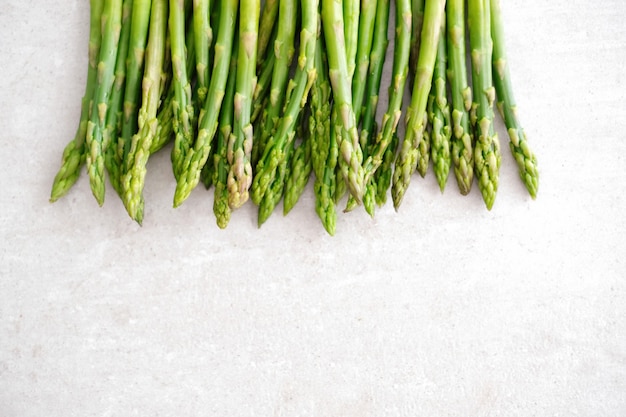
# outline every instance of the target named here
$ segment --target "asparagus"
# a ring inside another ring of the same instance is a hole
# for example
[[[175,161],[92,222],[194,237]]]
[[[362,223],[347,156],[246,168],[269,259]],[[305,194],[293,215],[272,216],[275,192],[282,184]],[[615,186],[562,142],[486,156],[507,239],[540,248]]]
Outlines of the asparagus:
[[[425,172],[427,166],[428,150],[425,145],[427,142],[424,137],[427,101],[431,86],[439,36],[441,32],[441,23],[444,17],[445,0],[426,0],[424,22],[422,29],[419,54],[410,105],[407,110],[406,124],[407,124],[406,134],[396,161],[393,177],[392,194],[394,206],[397,210],[401,204],[402,199],[410,183],[410,179],[418,164],[418,157],[420,161],[420,173]]]
[[[469,118],[472,102],[472,93],[467,80],[465,24],[465,0],[448,0],[446,8],[447,24],[448,59],[448,73],[450,85],[452,104],[451,117],[452,121],[451,154],[456,179],[461,194],[466,195],[470,192],[473,180],[473,167],[474,163],[473,150],[473,133],[470,127]]]
[[[257,48],[257,64],[259,67],[264,65],[265,59],[273,55],[266,52],[268,45],[270,45],[276,23],[276,19],[278,15],[279,7],[279,0],[266,0],[264,3],[263,10],[260,18]]]
[[[318,13],[318,0],[308,0],[302,3],[302,25],[300,33],[300,44],[299,55],[297,59],[298,64],[293,78],[290,82],[287,91],[287,96],[284,113],[277,124],[276,134],[271,137],[264,150],[263,155],[257,165],[257,171],[252,186],[252,200],[258,204],[268,191],[272,193],[268,188],[276,176],[276,170],[285,160],[294,137],[296,124],[300,113],[307,101],[309,91],[316,77],[315,60],[315,50],[317,41]]]
[[[105,154],[105,166],[109,175],[110,182],[117,193],[121,196],[122,192],[120,181],[120,176],[122,164],[122,155],[118,151],[118,138],[121,132],[121,114],[123,110],[123,104],[126,70],[126,64],[129,45],[130,31],[131,24],[130,17],[132,9],[133,0],[124,0],[122,6],[122,23],[118,48],[115,67],[113,88],[111,93],[110,108],[107,114],[106,125],[104,132],[104,138],[108,145]]]
[[[424,17],[425,0],[411,0],[412,16],[412,28],[411,41],[410,64],[411,76],[414,77],[417,66],[421,39],[421,33],[423,25]]]
[[[313,171],[315,175],[314,187],[315,199],[315,209],[325,229],[330,235],[334,235],[336,224],[336,212],[333,198],[336,180],[334,170],[337,162],[338,152],[331,124],[331,114],[337,115],[331,109],[331,86],[328,77],[328,69],[324,52],[323,38],[320,38],[315,53],[315,67],[317,76],[311,90],[311,114],[309,119],[311,136],[311,159]]]
[[[174,115],[173,124],[175,139],[171,154],[173,169],[177,182],[185,173],[187,152],[193,146],[194,134],[191,120],[194,112],[191,86],[187,74],[185,35],[185,13],[183,0],[169,0],[170,7],[169,12],[169,31],[171,43],[171,52],[174,92],[174,99],[171,104]]]
[[[387,197],[387,191],[390,189],[393,172],[393,165],[399,141],[399,139],[396,131],[392,137],[392,139],[383,156],[382,164],[380,166],[374,173],[373,181],[376,190],[375,201],[378,206],[382,206],[386,203]]]
[[[517,109],[512,86],[509,67],[507,60],[503,24],[499,0],[490,0],[491,20],[491,31],[493,42],[493,78],[497,99],[497,104],[506,125],[510,139],[509,146],[518,166],[519,174],[528,191],[532,198],[536,198],[539,176],[536,157],[530,148],[517,114]]]
[[[236,80],[236,70],[238,50],[238,41],[234,39],[227,82],[223,103],[221,110],[215,150],[213,168],[214,200],[213,209],[218,227],[222,229],[226,228],[230,220],[231,214],[231,209],[228,203],[228,192],[227,181],[229,169],[227,157],[227,147],[228,139],[232,131],[233,108]]]
[[[390,8],[389,0],[377,0],[377,7],[372,49],[370,55],[370,59],[365,96],[365,101],[363,104],[361,126],[360,143],[362,148],[367,148],[370,136],[375,135],[375,121],[384,64],[385,57],[388,44],[388,27]]]
[[[342,0],[343,7],[345,44],[346,54],[346,61],[348,73],[348,77],[351,83],[356,67],[356,57],[358,49],[358,45],[361,40],[359,37],[360,19],[360,0]],[[363,0],[367,2],[369,0]]]
[[[85,92],[82,100],[80,120],[75,136],[65,147],[63,153],[61,167],[55,176],[52,187],[50,201],[54,202],[66,194],[75,183],[79,176],[81,168],[85,161],[85,142],[92,98],[96,84],[98,59],[101,41],[101,16],[104,4],[104,0],[90,0],[90,26],[88,48],[88,68]]]
[[[361,6],[358,33],[358,43],[356,57],[356,71],[352,81],[352,85],[353,103],[357,125],[360,123],[363,106],[362,105],[366,86],[370,60],[370,55],[372,47],[374,35],[377,6],[377,2],[369,0],[361,0]]]
[[[103,133],[106,128],[106,120],[110,105],[110,99],[114,78],[115,65],[121,27],[122,0],[105,0],[104,7],[102,11],[102,38],[99,56],[97,82],[94,94],[90,118],[87,124],[86,147],[86,160],[87,170],[89,174],[91,190],[99,205],[104,203],[105,186],[104,175],[104,156],[108,145]]]
[[[250,160],[253,141],[253,128],[250,122],[252,95],[256,77],[255,73],[256,65],[258,31],[260,7],[260,0],[241,0],[239,35],[240,44],[238,54],[236,90],[234,100],[234,113],[233,132],[230,136],[228,146],[227,156],[230,167],[227,183],[229,194],[229,206],[234,209],[241,207],[249,199],[249,191],[252,181],[252,168]]]
[[[225,0],[220,3],[219,21],[216,42],[214,49],[214,60],[211,78],[202,116],[199,120],[197,136],[193,147],[188,148],[181,172],[185,173],[179,177],[174,197],[174,207],[178,207],[188,197],[199,181],[202,168],[209,157],[211,145],[217,129],[219,116],[227,80],[238,8],[239,0]]]
[[[129,50],[127,62],[123,108],[124,108],[121,130],[121,135],[118,139],[118,145],[117,147],[118,157],[122,162],[122,166],[120,176],[125,174],[127,162],[127,157],[130,150],[133,135],[137,134],[138,128],[138,113],[141,102],[141,84],[143,75],[145,52],[149,29],[149,25],[152,6],[152,0],[134,0],[131,18],[131,32],[129,42]]]
[[[322,0],[322,20],[326,42],[329,67],[329,74],[335,101],[338,121],[342,127],[341,138],[338,144],[341,156],[346,163],[341,165],[341,171],[350,191],[357,203],[361,202],[364,191],[364,185],[363,181],[364,171],[361,165],[363,157],[352,103],[351,85],[348,73],[344,33],[343,11],[340,2],[336,0]]]
[[[213,35],[212,28],[210,22],[211,4],[211,0],[193,0],[193,18],[194,46],[196,61],[197,87],[197,93],[198,97],[197,104],[199,109],[202,109],[208,92],[210,72],[209,59],[209,53]]]
[[[450,148],[451,126],[450,113],[447,96],[447,88],[446,75],[447,65],[446,20],[443,18],[438,44],[437,55],[434,70],[433,81],[429,98],[428,107],[428,118],[431,129],[430,135],[431,151],[431,156],[433,163],[433,167],[441,192],[444,191],[448,176],[451,162]]]
[[[274,50],[275,62],[272,66],[273,70],[268,102],[266,103],[260,128],[254,138],[253,151],[256,164],[256,171],[263,170],[263,158],[265,146],[275,132],[278,125],[285,100],[285,91],[289,78],[289,70],[295,50],[294,42],[296,29],[296,22],[298,7],[298,2],[294,0],[281,0],[279,6],[277,34],[274,44]],[[253,181],[253,187],[251,197],[255,204],[259,204],[264,190],[257,189]]]
[[[132,138],[126,161],[125,173],[122,177],[122,185],[124,192],[123,201],[130,217],[141,224],[143,217],[144,200],[143,195],[147,161],[150,154],[151,144],[158,126],[157,114],[161,93],[161,69],[165,58],[165,43],[167,28],[168,4],[167,0],[153,0],[150,19],[148,40],[145,57],[145,67],[142,85],[142,96],[138,119],[138,131]]]
[[[492,208],[497,193],[500,162],[500,147],[497,134],[493,125],[493,106],[495,99],[495,91],[492,79],[492,44],[489,0],[468,0],[468,17],[472,63],[472,78],[474,95],[473,100],[472,116],[475,120],[476,132],[476,141],[474,154],[475,160],[475,174],[478,180],[478,184],[488,211]]]
[[[289,168],[291,156],[293,152],[293,139],[286,146],[284,151],[285,155],[283,159],[279,163],[276,169],[275,176],[259,203],[258,218],[258,225],[259,227],[270,217],[283,195],[286,179],[289,174]]]

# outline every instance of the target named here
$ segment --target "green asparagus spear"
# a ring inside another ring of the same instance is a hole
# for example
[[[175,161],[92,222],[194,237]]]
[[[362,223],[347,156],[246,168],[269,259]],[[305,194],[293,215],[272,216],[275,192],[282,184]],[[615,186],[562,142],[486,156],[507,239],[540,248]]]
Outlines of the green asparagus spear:
[[[259,203],[258,218],[258,226],[260,227],[270,216],[282,198],[285,187],[285,182],[288,175],[291,157],[294,145],[293,146],[294,141],[292,139],[286,146],[284,151],[285,155],[284,156],[277,166],[275,176]]]
[[[536,198],[537,193],[539,176],[536,157],[530,148],[517,114],[517,109],[512,86],[509,67],[506,55],[505,38],[499,0],[490,0],[491,20],[491,31],[493,42],[493,79],[497,97],[497,104],[505,122],[510,139],[510,149],[517,163],[520,177],[532,198]]]
[[[283,205],[283,214],[287,215],[296,204],[308,183],[312,171],[311,150],[311,134],[309,131],[298,147],[294,149],[288,174],[285,185]]]
[[[300,35],[300,48],[297,60],[298,64],[293,78],[289,83],[284,113],[277,124],[276,134],[270,139],[265,147],[263,154],[258,164],[252,187],[252,199],[258,205],[276,176],[277,168],[283,163],[295,134],[295,129],[299,114],[306,104],[308,97],[308,93],[316,77],[315,62],[315,50],[317,41],[318,13],[318,0],[307,0],[302,3],[302,25]]]
[[[130,150],[132,138],[138,131],[138,114],[141,103],[141,86],[144,68],[145,51],[149,30],[149,26],[152,4],[152,0],[134,0],[131,18],[131,32],[129,42],[129,50],[127,62],[124,97],[124,110],[121,129],[122,129],[121,135],[118,139],[118,145],[117,147],[118,157],[122,162],[122,168],[119,176],[124,176],[127,163],[127,156]]]
[[[326,43],[329,66],[329,72],[336,108],[338,121],[342,127],[341,138],[338,144],[341,156],[346,163],[341,165],[342,175],[346,181],[351,194],[360,205],[364,191],[363,179],[364,175],[362,164],[363,154],[360,146],[354,110],[352,104],[351,80],[348,73],[344,32],[344,23],[342,5],[339,0],[322,0],[322,19]]]
[[[185,173],[178,178],[174,199],[174,207],[178,207],[184,201],[199,182],[201,171],[209,156],[213,139],[217,130],[219,116],[227,80],[238,8],[239,0],[225,0],[220,3],[219,21],[214,54],[214,60],[208,92],[201,118],[198,124],[198,133],[194,145],[187,150],[183,167],[180,171]]]
[[[93,94],[96,86],[98,59],[101,41],[101,16],[104,4],[104,0],[90,0],[90,26],[88,50],[88,69],[86,86],[84,95],[82,99],[81,112],[79,124],[74,139],[67,144],[63,152],[61,167],[55,177],[52,186],[50,201],[54,202],[66,194],[78,179],[82,166],[85,161],[85,143],[87,131],[87,127]]]
[[[383,156],[382,164],[380,166],[374,173],[373,182],[375,185],[376,192],[375,199],[377,206],[383,206],[387,200],[387,193],[390,187],[393,173],[393,166],[399,141],[397,130],[392,137],[392,139]]]
[[[272,45],[272,38],[275,31],[276,23],[276,19],[278,15],[279,7],[279,0],[266,0],[264,3],[259,25],[259,31],[257,49],[257,64],[260,68],[267,58],[272,56],[273,54],[266,52],[268,45]]]
[[[115,65],[121,28],[122,6],[122,0],[105,0],[102,16],[102,39],[99,57],[97,83],[94,94],[90,119],[87,125],[86,148],[86,164],[90,179],[91,190],[99,205],[103,205],[105,192],[104,167],[104,156],[108,145],[104,133],[106,126],[106,119],[110,106],[110,98],[114,79]]]
[[[222,229],[226,228],[230,220],[231,214],[231,209],[228,202],[228,190],[227,183],[229,168],[227,157],[227,144],[232,131],[233,112],[233,108],[236,80],[236,70],[239,42],[234,39],[226,88],[220,115],[219,126],[219,130],[217,136],[213,167],[214,200],[213,209],[218,227]]]
[[[198,97],[197,104],[198,108],[202,109],[208,92],[210,72],[209,59],[209,53],[212,42],[213,33],[210,21],[211,5],[211,0],[193,0],[193,25],[196,62],[195,62],[197,78],[197,93]]]
[[[356,58],[356,71],[352,81],[353,104],[355,113],[356,125],[360,124],[362,109],[363,111],[363,101],[367,80],[374,34],[377,5],[377,1],[365,0],[361,0],[361,8],[359,21],[357,53]]]
[[[447,24],[448,59],[448,74],[450,85],[452,104],[451,116],[453,127],[451,141],[451,154],[456,179],[461,194],[466,195],[470,192],[473,180],[473,168],[474,164],[473,149],[473,133],[470,127],[469,114],[472,103],[472,93],[467,81],[465,22],[465,0],[448,0],[446,8]]]
[[[444,18],[445,0],[426,0],[424,20],[422,29],[419,54],[412,94],[411,101],[407,111],[406,124],[407,122],[406,134],[396,161],[393,177],[392,194],[394,206],[397,210],[401,204],[402,199],[410,183],[411,177],[418,165],[418,159],[420,159],[420,167],[424,174],[427,167],[428,151],[423,144],[427,143],[424,137],[427,101],[431,86],[438,42],[441,31],[441,23]]]
[[[275,133],[279,122],[285,100],[285,91],[289,78],[289,71],[295,50],[295,37],[298,2],[294,0],[281,0],[279,4],[278,23],[276,39],[274,43],[274,54],[276,58],[274,65],[268,102],[263,113],[262,122],[254,139],[253,152],[257,160],[256,171],[263,170],[263,161],[264,149],[267,143]],[[254,185],[250,196],[255,204],[260,204],[264,190],[258,190]]]
[[[335,174],[334,170],[337,162],[338,152],[331,124],[331,114],[336,113],[331,111],[331,86],[328,77],[328,69],[324,51],[325,51],[324,40],[320,37],[315,53],[315,67],[317,75],[316,79],[311,90],[311,115],[309,120],[311,136],[311,158],[313,170],[315,177],[314,187],[315,199],[315,209],[325,229],[330,235],[334,235],[336,224],[336,213],[333,196],[335,191]]]
[[[500,162],[500,147],[497,134],[493,125],[493,107],[495,99],[495,90],[492,79],[492,44],[489,0],[469,0],[468,5],[469,29],[472,63],[472,78],[474,95],[473,100],[472,116],[475,121],[476,130],[475,159],[475,174],[478,180],[478,184],[488,211],[492,208],[497,193]]]
[[[122,185],[124,192],[123,201],[129,216],[140,224],[143,219],[144,200],[143,193],[146,171],[146,166],[150,152],[151,144],[158,127],[157,113],[160,101],[162,84],[161,79],[161,71],[165,57],[165,48],[167,28],[168,6],[168,0],[153,0],[150,19],[148,41],[145,56],[145,66],[142,84],[142,96],[138,119],[138,132],[132,138],[129,151],[127,156],[125,173],[122,177]]]
[[[255,71],[256,67],[257,46],[260,6],[260,0],[242,0],[240,11],[239,36],[240,43],[238,54],[236,90],[234,100],[234,113],[233,132],[229,139],[227,156],[230,167],[227,183],[229,192],[229,206],[234,209],[241,207],[249,199],[249,191],[252,181],[251,153],[253,142],[253,127],[250,122],[252,102],[253,87],[256,81]]]
[[[415,70],[417,67],[421,38],[421,34],[424,18],[425,0],[411,0],[412,16],[412,25],[411,44],[410,61],[409,65],[412,82],[414,82]]]
[[[348,78],[351,84],[356,67],[356,57],[358,49],[358,45],[360,41],[359,37],[360,17],[360,0],[342,0],[343,8],[345,44],[348,76]]]
[[[430,134],[431,152],[431,156],[433,163],[433,167],[441,192],[444,191],[448,176],[451,162],[450,148],[451,126],[450,113],[447,96],[447,76],[446,72],[447,68],[447,55],[446,30],[445,19],[443,19],[438,44],[437,55],[434,70],[433,81],[429,98],[428,107],[428,118],[431,129]]]
[[[121,196],[122,192],[120,182],[120,178],[122,167],[122,155],[118,151],[118,138],[121,133],[121,116],[123,109],[123,104],[126,70],[126,65],[129,43],[131,22],[130,17],[132,9],[133,0],[124,0],[122,7],[122,23],[118,48],[115,67],[113,88],[111,93],[110,108],[107,114],[106,127],[104,133],[104,139],[108,144],[105,156],[105,166],[109,175],[110,182],[117,193]]]

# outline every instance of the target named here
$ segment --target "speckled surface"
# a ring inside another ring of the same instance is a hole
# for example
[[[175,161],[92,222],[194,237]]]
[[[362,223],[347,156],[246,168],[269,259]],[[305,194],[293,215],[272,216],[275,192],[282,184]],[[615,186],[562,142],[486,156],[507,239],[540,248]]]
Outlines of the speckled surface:
[[[626,4],[622,1],[503,1],[508,47],[521,116],[540,163],[541,182],[538,200],[532,202],[518,179],[502,124],[497,125],[504,148],[500,191],[492,212],[486,212],[476,187],[468,198],[459,196],[452,181],[442,196],[431,171],[425,180],[415,176],[398,214],[389,205],[379,210],[373,220],[360,211],[339,216],[336,237],[327,236],[315,216],[311,187],[288,217],[275,213],[260,230],[251,204],[237,211],[225,232],[215,227],[211,194],[198,188],[180,209],[170,208],[174,187],[168,148],[150,161],[146,187],[146,212],[143,228],[131,222],[110,188],[104,207],[99,208],[90,193],[85,173],[69,194],[55,204],[48,203],[49,190],[65,144],[74,135],[85,78],[88,6],[85,1],[31,2],[7,0],[0,11],[0,158],[0,417],[69,416],[587,416],[620,417],[626,415],[626,247],[625,183],[626,127]]]

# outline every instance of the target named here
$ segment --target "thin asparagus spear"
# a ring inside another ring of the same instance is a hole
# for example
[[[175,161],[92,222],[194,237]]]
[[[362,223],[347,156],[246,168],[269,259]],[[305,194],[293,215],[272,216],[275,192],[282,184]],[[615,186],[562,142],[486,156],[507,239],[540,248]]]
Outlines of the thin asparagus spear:
[[[277,166],[275,176],[259,204],[258,217],[258,225],[259,227],[269,218],[280,201],[284,193],[286,179],[289,174],[289,169],[291,157],[293,153],[293,139],[286,146],[285,151],[284,149],[285,156]]]
[[[417,68],[418,58],[421,40],[421,33],[423,25],[425,4],[425,0],[411,0],[412,16],[411,52],[410,53],[410,72],[412,79],[414,82],[415,70]]]
[[[173,124],[175,139],[171,155],[174,174],[177,180],[185,174],[187,151],[193,146],[194,136],[192,121],[194,111],[192,100],[192,89],[187,74],[187,54],[185,42],[185,13],[183,0],[169,0],[169,30],[171,45],[171,52],[174,92],[175,92],[172,107],[174,113]]]
[[[241,207],[249,199],[249,191],[252,181],[251,151],[253,144],[253,127],[250,121],[252,102],[252,96],[256,79],[256,67],[257,47],[260,5],[260,0],[241,0],[239,35],[240,44],[238,54],[236,90],[234,100],[234,113],[233,132],[229,139],[227,156],[230,167],[227,183],[229,192],[229,206],[234,209]]]
[[[219,126],[219,130],[217,136],[213,167],[214,200],[213,209],[218,227],[222,229],[226,228],[230,220],[231,214],[231,209],[228,203],[228,190],[227,183],[229,168],[227,157],[227,146],[230,135],[232,131],[233,111],[233,107],[236,81],[236,70],[238,51],[238,40],[234,39],[226,88],[220,115]]]
[[[359,38],[360,16],[360,0],[342,0],[343,7],[344,25],[345,43],[348,77],[351,84],[356,66],[356,57],[358,49]]]
[[[51,192],[50,202],[54,202],[66,194],[75,183],[79,177],[82,166],[85,161],[85,143],[87,131],[87,127],[92,99],[96,84],[98,59],[101,41],[101,16],[104,4],[104,0],[90,0],[90,27],[88,49],[88,68],[85,92],[82,100],[80,120],[74,139],[69,142],[64,149],[60,168],[54,179]]]
[[[446,30],[445,19],[443,19],[438,44],[437,56],[434,69],[433,82],[430,93],[428,108],[428,113],[429,123],[431,127],[430,138],[431,157],[433,162],[433,167],[441,192],[444,191],[448,176],[451,162],[450,148],[451,126],[450,113],[447,96],[447,84],[446,80],[447,76],[446,72],[447,68],[447,55]]]
[[[424,20],[421,36],[420,48],[411,102],[407,110],[406,121],[407,125],[406,134],[396,161],[393,177],[392,195],[396,211],[401,204],[402,199],[410,183],[411,177],[418,164],[418,158],[421,159],[421,167],[424,171],[427,167],[428,150],[424,148],[424,130],[428,96],[431,86],[439,36],[441,32],[441,23],[444,17],[445,0],[426,0]]]
[[[491,18],[491,31],[493,42],[493,79],[497,97],[497,104],[505,122],[510,139],[510,149],[517,163],[520,177],[532,198],[536,198],[538,186],[539,175],[536,157],[530,148],[517,114],[517,109],[512,86],[509,67],[506,55],[506,51],[504,31],[499,0],[490,0]]]
[[[268,188],[276,176],[277,169],[287,156],[287,152],[294,137],[298,116],[306,104],[309,91],[316,77],[315,60],[315,50],[317,42],[318,12],[318,0],[307,0],[302,3],[302,25],[300,35],[300,47],[296,71],[293,78],[289,83],[284,113],[277,124],[276,134],[271,137],[257,166],[257,171],[253,181],[252,190],[252,198],[255,203],[259,204],[267,191],[273,192]]]
[[[266,52],[268,45],[270,46],[273,35],[274,29],[276,26],[276,20],[279,10],[279,0],[266,0],[264,3],[263,10],[260,18],[258,42],[257,47],[257,64],[259,67],[264,65],[265,59],[273,55]]]
[[[256,166],[256,171],[262,171],[264,162],[263,158],[265,145],[276,132],[285,101],[285,91],[289,78],[289,71],[295,50],[295,37],[298,2],[294,0],[280,0],[277,33],[274,45],[274,53],[276,60],[273,69],[269,98],[263,113],[262,122],[259,126],[259,132],[255,136],[253,147],[254,159],[258,159]],[[264,190],[257,189],[253,180],[251,199],[256,204],[260,204]]]
[[[313,170],[315,177],[314,187],[315,199],[315,209],[325,229],[330,235],[334,235],[336,224],[336,211],[333,197],[336,180],[334,170],[337,162],[338,152],[331,123],[331,114],[337,114],[331,111],[331,86],[328,77],[328,69],[324,54],[325,48],[323,38],[319,38],[315,54],[315,67],[317,75],[316,79],[311,90],[311,115],[309,120],[311,135],[311,158]]]
[[[131,21],[130,16],[131,16],[133,0],[124,0],[122,7],[122,23],[118,48],[115,67],[113,88],[110,101],[111,105],[107,114],[106,127],[104,133],[105,140],[108,144],[105,156],[105,166],[109,175],[110,182],[117,193],[121,196],[122,192],[120,183],[120,179],[122,164],[122,156],[118,151],[118,138],[121,133],[121,117],[123,109],[123,104],[126,70],[126,66],[130,35]]]
[[[89,174],[91,190],[99,205],[104,203],[105,188],[104,171],[104,157],[108,143],[103,135],[106,127],[106,119],[110,106],[110,99],[114,78],[115,65],[121,27],[122,7],[122,0],[105,0],[102,16],[102,39],[99,57],[97,83],[94,94],[90,119],[87,125],[86,148],[86,160],[87,170]]]
[[[362,165],[363,154],[360,146],[352,100],[351,84],[348,72],[344,34],[344,23],[342,7],[340,2],[335,0],[322,0],[322,20],[326,42],[329,67],[329,73],[339,122],[342,127],[341,140],[338,144],[341,156],[346,163],[341,165],[342,175],[346,181],[350,192],[354,197],[357,203],[361,203],[364,190],[363,178],[364,174]]]
[[[474,93],[472,115],[475,121],[476,130],[475,161],[475,174],[478,180],[478,184],[488,211],[492,208],[497,193],[500,162],[500,144],[493,125],[493,107],[495,99],[495,90],[492,79],[492,44],[489,0],[469,0],[468,5],[469,28],[472,63],[472,80]]]
[[[283,214],[286,215],[292,210],[303,193],[311,175],[312,169],[312,161],[311,156],[312,150],[313,132],[310,131],[311,123],[311,116],[306,112],[301,112],[300,134],[295,135],[301,138],[300,144],[294,149],[285,183],[285,187],[283,203]]]
[[[203,112],[198,124],[198,133],[193,147],[188,149],[185,157],[184,166],[180,171],[185,173],[178,178],[174,199],[174,207],[178,207],[188,197],[199,181],[202,168],[208,159],[213,139],[217,130],[219,116],[227,80],[237,16],[239,1],[235,0],[225,0],[220,3],[220,8],[218,29],[214,51],[214,60],[208,92]]]
[[[193,24],[195,52],[196,62],[195,62],[197,78],[197,93],[198,97],[197,104],[198,108],[202,109],[208,92],[210,72],[209,59],[209,53],[212,42],[213,33],[210,20],[211,6],[211,0],[193,0]]]
[[[466,195],[470,192],[473,180],[473,168],[474,164],[473,149],[473,133],[470,127],[469,114],[472,103],[472,92],[467,80],[465,22],[465,0],[448,0],[446,8],[447,24],[448,58],[448,75],[451,89],[452,107],[451,116],[453,125],[451,141],[451,154],[456,179],[461,194]]]
[[[378,206],[383,206],[387,200],[387,191],[390,189],[393,172],[393,166],[399,141],[397,132],[395,132],[390,143],[383,156],[383,160],[381,166],[374,172],[373,182],[375,185],[376,190],[375,201]]]
[[[127,156],[130,150],[132,138],[138,131],[138,114],[141,103],[141,86],[144,68],[145,51],[149,30],[149,25],[152,6],[152,0],[134,0],[131,18],[131,30],[127,63],[124,97],[124,110],[121,129],[122,129],[121,135],[118,139],[118,144],[117,148],[118,156],[122,162],[121,176],[125,175]]]
[[[353,103],[357,125],[360,123],[363,106],[363,101],[367,80],[374,34],[377,5],[377,1],[367,0],[361,0],[361,6],[359,22],[358,43],[356,59],[356,71],[352,81],[352,85]]]
[[[141,224],[143,218],[144,200],[143,193],[146,171],[146,166],[150,153],[151,144],[158,126],[157,114],[161,93],[162,84],[161,79],[161,71],[165,57],[165,48],[167,28],[168,6],[168,0],[153,0],[151,11],[148,40],[145,57],[145,66],[142,84],[142,96],[138,119],[138,125],[139,131],[132,138],[129,151],[126,160],[126,168],[125,173],[122,177],[122,186],[124,190],[123,201],[130,217]]]

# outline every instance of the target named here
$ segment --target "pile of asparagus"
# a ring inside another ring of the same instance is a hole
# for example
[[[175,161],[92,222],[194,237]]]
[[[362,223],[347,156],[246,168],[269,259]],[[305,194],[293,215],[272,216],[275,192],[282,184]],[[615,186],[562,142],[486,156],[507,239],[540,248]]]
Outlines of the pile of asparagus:
[[[487,208],[491,210],[497,193],[501,150],[494,126],[494,103],[503,117],[520,177],[533,199],[537,195],[538,166],[518,119],[505,52],[502,17],[498,0],[396,0],[393,9],[388,0],[264,0],[116,0],[90,0],[89,64],[80,120],[75,137],[64,149],[61,167],[53,182],[51,202],[67,194],[86,164],[92,193],[101,206],[104,202],[106,177],[119,196],[131,218],[141,224],[144,211],[143,191],[149,156],[169,145],[175,185],[173,206],[180,206],[199,183],[214,190],[214,213],[219,227],[226,228],[232,212],[250,200],[257,205],[259,226],[269,217],[282,199],[285,215],[295,206],[312,177],[316,211],[329,235],[335,233],[337,207],[346,197],[346,212],[362,205],[371,216],[390,194],[397,210],[416,170],[424,177],[431,163],[442,193],[452,167],[461,194],[469,193],[475,178]],[[383,69],[392,71],[386,107],[378,109]],[[386,62],[390,16],[394,10],[393,62]],[[406,124],[402,138],[398,126],[402,120]],[[410,99],[403,103],[406,90]]]

